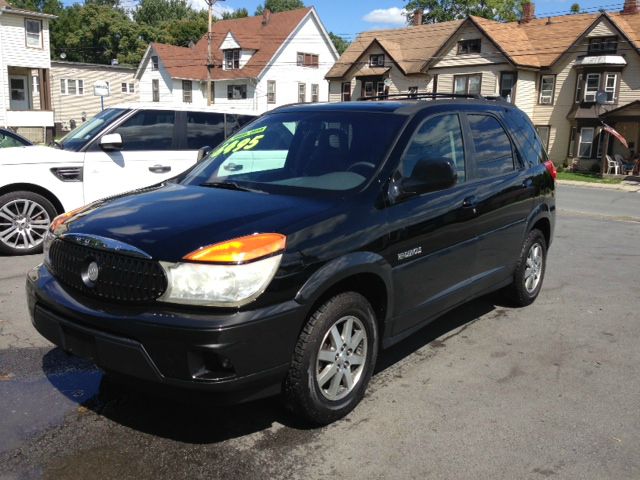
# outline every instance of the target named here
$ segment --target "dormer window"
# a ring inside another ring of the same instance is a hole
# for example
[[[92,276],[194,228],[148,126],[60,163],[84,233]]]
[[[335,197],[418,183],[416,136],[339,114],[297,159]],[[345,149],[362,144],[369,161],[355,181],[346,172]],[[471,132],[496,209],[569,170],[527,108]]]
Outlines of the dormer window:
[[[239,69],[240,67],[239,62],[240,64],[240,49],[228,49],[224,51],[225,61],[224,65],[226,70]]]
[[[384,67],[385,62],[385,58],[384,54],[372,54],[374,55],[370,55],[369,62],[369,66],[372,67]]]
[[[618,42],[617,37],[613,36],[608,37],[601,37],[591,38],[589,41],[588,50],[588,54],[592,55],[615,54],[617,51],[617,46]]]
[[[481,39],[470,39],[468,40],[464,40],[458,41],[457,48],[457,54],[459,55],[466,54],[481,53]]]

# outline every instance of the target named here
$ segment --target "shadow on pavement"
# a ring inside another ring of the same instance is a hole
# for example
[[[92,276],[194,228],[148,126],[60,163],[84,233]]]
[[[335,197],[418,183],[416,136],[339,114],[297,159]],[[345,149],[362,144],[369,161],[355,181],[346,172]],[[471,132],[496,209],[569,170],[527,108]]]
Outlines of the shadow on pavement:
[[[142,432],[182,442],[197,444],[208,444],[243,436],[270,428],[275,421],[295,430],[308,430],[313,428],[299,422],[285,410],[279,398],[275,397],[238,405],[224,406],[216,405],[216,398],[210,393],[170,388],[109,375],[102,375],[94,395],[89,398],[85,396],[77,397],[77,391],[84,391],[88,380],[96,380],[87,376],[87,362],[68,355],[56,348],[43,355],[42,368],[50,383],[70,399],[88,409],[117,423]],[[494,309],[497,305],[493,296],[477,299],[446,314],[391,348],[381,352],[376,368],[376,373],[382,372],[426,345],[435,342],[434,346],[440,346],[447,339],[435,340],[451,331],[470,323]]]

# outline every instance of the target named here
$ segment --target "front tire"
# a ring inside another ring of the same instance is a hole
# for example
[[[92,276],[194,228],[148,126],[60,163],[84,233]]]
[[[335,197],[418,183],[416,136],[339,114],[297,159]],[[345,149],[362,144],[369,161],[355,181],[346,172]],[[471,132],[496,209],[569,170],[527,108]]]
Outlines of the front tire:
[[[537,297],[541,289],[546,268],[547,248],[545,237],[540,230],[534,229],[528,235],[523,246],[514,275],[514,279],[512,284],[506,288],[506,293],[509,300],[517,306],[523,307],[531,304]]]
[[[300,335],[283,389],[287,406],[297,415],[314,424],[325,425],[345,416],[360,402],[373,372],[378,351],[378,335],[376,317],[370,304],[361,294],[354,292],[345,292],[332,297],[312,314]]]
[[[28,191],[15,191],[0,196],[0,253],[11,255],[25,255],[41,253],[45,234],[48,229],[53,218],[57,215],[56,210],[50,201],[41,195]]]

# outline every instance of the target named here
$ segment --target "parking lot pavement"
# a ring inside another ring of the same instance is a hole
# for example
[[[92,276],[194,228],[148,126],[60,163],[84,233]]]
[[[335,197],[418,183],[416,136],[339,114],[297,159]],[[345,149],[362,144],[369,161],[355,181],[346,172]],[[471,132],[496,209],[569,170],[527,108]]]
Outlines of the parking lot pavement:
[[[471,302],[449,314],[382,355],[368,393],[361,405],[347,418],[323,429],[308,429],[284,412],[276,398],[234,407],[214,407],[210,397],[176,392],[142,390],[107,380],[90,364],[74,359],[47,345],[28,325],[23,296],[23,275],[38,258],[0,258],[0,412],[0,478],[140,478],[369,478],[542,479],[547,478],[640,479],[640,294],[639,223],[592,218],[581,214],[560,213],[543,292],[532,306],[522,309],[506,308],[493,296]]]

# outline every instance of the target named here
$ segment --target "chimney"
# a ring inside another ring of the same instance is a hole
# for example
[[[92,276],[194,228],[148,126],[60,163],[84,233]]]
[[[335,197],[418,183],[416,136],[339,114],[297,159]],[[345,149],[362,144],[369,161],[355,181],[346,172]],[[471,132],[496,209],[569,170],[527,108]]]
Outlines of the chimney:
[[[637,4],[637,0],[625,0],[623,10],[620,12],[623,14],[635,14],[640,12],[640,10]]]
[[[528,23],[532,20],[535,19],[535,4],[531,2],[527,2],[522,4],[522,18],[520,23]]]
[[[263,13],[262,25],[266,25],[269,23],[271,12],[268,8],[264,8]]]
[[[413,20],[413,24],[414,26],[421,25],[422,23],[423,17],[423,13],[422,9],[416,9],[414,12]]]

